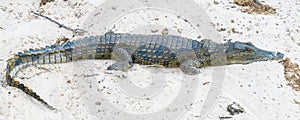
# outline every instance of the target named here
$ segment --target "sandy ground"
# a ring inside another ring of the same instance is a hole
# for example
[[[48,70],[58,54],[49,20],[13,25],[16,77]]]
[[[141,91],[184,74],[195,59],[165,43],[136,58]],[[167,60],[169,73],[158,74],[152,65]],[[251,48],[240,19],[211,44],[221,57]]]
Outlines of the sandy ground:
[[[60,110],[54,111],[49,110],[19,90],[5,85],[5,73],[6,60],[13,54],[19,51],[30,48],[37,48],[54,43],[59,38],[64,36],[72,39],[73,33],[67,30],[60,28],[56,25],[42,18],[35,16],[32,11],[42,10],[44,14],[59,21],[64,24],[73,28],[78,28],[83,24],[91,12],[104,1],[93,0],[67,1],[58,0],[39,7],[39,2],[32,0],[23,1],[19,0],[13,1],[0,1],[0,58],[1,84],[4,84],[0,89],[0,119],[44,119],[48,120],[65,119],[108,119],[107,116],[116,115],[96,107],[104,101],[101,98],[95,97],[96,93],[90,92],[100,87],[104,95],[114,106],[128,112],[141,113],[148,112],[140,107],[135,103],[124,100],[124,97],[114,85],[114,81],[118,80],[125,73],[108,73],[105,69],[112,61],[82,61],[74,63],[51,65],[44,65],[36,67],[30,67],[22,71],[18,76],[19,79],[34,90],[52,105]],[[221,89],[222,93],[213,109],[204,119],[215,120],[221,117],[231,116],[231,119],[238,120],[242,119],[247,120],[281,120],[285,119],[294,120],[300,120],[300,105],[295,103],[294,100],[300,101],[300,93],[295,91],[288,86],[283,74],[283,66],[277,61],[269,61],[265,62],[259,62],[247,65],[232,65],[224,67],[225,71],[224,83]],[[268,0],[262,3],[272,6],[277,9],[277,13],[273,15],[247,14],[239,11],[240,7],[226,0],[216,0],[217,2],[207,0],[197,1],[209,16],[219,33],[225,39],[235,41],[251,42],[256,46],[265,50],[278,51],[282,52],[294,62],[300,64],[300,0],[280,0],[274,1]],[[215,75],[212,68],[203,68],[196,98],[181,119],[199,119],[197,105],[201,103],[206,94],[198,91],[206,91],[210,84],[202,84],[210,81],[210,77]],[[127,77],[134,77],[133,82],[142,86],[147,86],[148,80],[147,72],[150,68],[135,65],[133,70],[126,73]],[[182,79],[176,76],[181,73],[179,69],[162,69],[166,79],[170,81],[173,79],[178,82],[171,82],[170,86],[174,88],[180,86],[178,80]],[[239,103],[246,111],[243,113],[232,116],[226,111],[226,107],[233,102]],[[184,28],[177,34],[197,39],[195,35],[188,30],[191,28]],[[157,104],[167,104],[170,100],[164,96],[168,96],[168,92],[160,94],[153,102],[154,104],[156,99],[165,102]],[[122,25],[130,26],[122,21],[118,23],[118,32],[127,32]],[[84,75],[79,75],[75,72],[78,66]],[[171,96],[176,93],[176,89],[169,89]],[[139,106],[150,106],[153,104],[145,103]],[[152,19],[156,14],[154,13],[148,16]],[[96,81],[101,79],[102,83],[98,85]],[[164,18],[159,15],[156,17],[161,20]],[[229,32],[233,28],[238,32]],[[117,117],[109,117],[109,119],[117,119]],[[81,81],[83,77],[87,82]],[[151,112],[156,108],[151,108]],[[159,31],[164,30],[161,27]],[[146,81],[142,81],[145,77]]]

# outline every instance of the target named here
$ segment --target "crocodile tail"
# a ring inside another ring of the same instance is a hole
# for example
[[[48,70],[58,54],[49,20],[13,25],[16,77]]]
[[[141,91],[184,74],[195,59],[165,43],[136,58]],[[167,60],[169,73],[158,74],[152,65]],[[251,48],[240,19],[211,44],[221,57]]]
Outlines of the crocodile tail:
[[[56,109],[55,108],[51,106],[46,102],[38,95],[31,89],[13,78],[12,79],[11,73],[14,68],[17,67],[16,64],[17,63],[19,62],[15,60],[16,56],[8,60],[6,75],[6,80],[8,85],[19,89],[21,90],[35,99],[46,106],[48,108],[52,110]]]
[[[55,109],[51,106],[46,102],[38,95],[31,89],[26,86],[18,81],[14,78],[18,72],[27,67],[31,65],[38,64],[49,64],[64,63],[85,59],[101,59],[110,58],[110,55],[104,46],[106,42],[104,38],[105,37],[96,36],[98,37],[83,38],[85,39],[78,40],[75,42],[68,41],[61,45],[53,45],[38,49],[32,49],[26,50],[23,52],[19,52],[12,57],[7,61],[6,76],[7,85],[17,88],[21,90],[46,106],[51,109]],[[97,41],[101,41],[101,43],[104,43],[98,45]]]
[[[47,46],[43,48],[37,49],[32,49],[26,50],[23,52],[19,52],[12,57],[7,61],[6,76],[7,85],[17,88],[21,90],[46,106],[50,109],[55,109],[46,102],[38,95],[33,90],[21,83],[17,80],[14,78],[19,71],[31,65],[38,64],[49,64],[60,63],[71,62],[72,60],[72,49],[70,43],[63,46],[57,45]]]

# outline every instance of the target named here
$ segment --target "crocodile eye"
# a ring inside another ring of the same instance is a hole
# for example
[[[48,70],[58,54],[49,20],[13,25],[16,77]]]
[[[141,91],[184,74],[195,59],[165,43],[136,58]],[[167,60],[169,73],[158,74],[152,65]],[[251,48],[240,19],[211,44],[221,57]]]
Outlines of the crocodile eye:
[[[239,51],[242,52],[249,52],[250,53],[255,51],[249,47],[235,46],[234,49]]]
[[[247,47],[246,46],[245,51],[250,53],[253,52],[254,52],[254,50],[250,48]]]
[[[249,42],[246,43],[236,42],[235,41],[233,49],[237,50],[241,52],[249,52],[250,53],[255,51],[252,49],[253,44]]]

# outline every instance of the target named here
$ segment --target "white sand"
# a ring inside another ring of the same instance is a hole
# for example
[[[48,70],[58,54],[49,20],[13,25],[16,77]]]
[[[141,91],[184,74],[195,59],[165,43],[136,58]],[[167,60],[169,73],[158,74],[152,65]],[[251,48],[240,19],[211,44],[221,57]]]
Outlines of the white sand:
[[[50,104],[59,109],[58,111],[51,111],[19,90],[8,86],[0,87],[0,119],[45,119],[49,120],[66,119],[102,119],[97,116],[103,116],[103,119],[112,114],[104,110],[97,111],[97,104],[103,103],[103,99],[97,97],[97,89],[101,91],[106,98],[114,105],[122,110],[133,113],[145,113],[161,109],[160,105],[167,105],[176,95],[180,86],[181,73],[179,69],[168,69],[156,68],[163,71],[163,75],[169,83],[164,87],[167,91],[162,92],[150,102],[145,102],[140,105],[138,101],[126,101],[126,95],[122,94],[114,84],[123,73],[115,72],[111,73],[107,73],[105,69],[112,62],[101,60],[99,61],[82,61],[74,63],[38,66],[46,69],[38,69],[35,67],[30,67],[18,75],[19,79],[24,76],[23,82],[35,91]],[[216,120],[221,116],[230,116],[226,109],[227,105],[236,102],[245,109],[245,113],[232,116],[232,119],[256,120],[285,120],[283,119],[295,120],[300,119],[300,105],[294,103],[294,99],[300,101],[300,93],[293,90],[288,86],[284,78],[283,67],[278,61],[269,61],[265,62],[259,62],[247,65],[232,65],[224,67],[226,71],[222,90],[222,94],[214,108],[204,119]],[[256,46],[265,50],[278,51],[282,52],[294,62],[300,64],[300,0],[281,0],[273,1],[269,0],[263,3],[265,3],[276,8],[278,12],[274,15],[253,15],[239,12],[240,7],[226,0],[218,0],[219,4],[215,4],[209,0],[201,1],[197,1],[205,10],[214,24],[219,24],[216,29],[224,28],[227,30],[219,33],[226,39],[231,39],[235,41],[251,42]],[[39,3],[33,0],[21,1],[0,1],[0,66],[2,83],[5,83],[5,71],[6,61],[12,54],[25,49],[32,48],[37,48],[55,43],[56,39],[63,36],[70,38],[72,37],[72,32],[63,29],[45,19],[34,16],[31,11],[35,11],[39,9]],[[59,21],[65,25],[75,28],[81,26],[96,7],[102,3],[95,0],[81,0],[76,2],[70,1],[65,2],[59,0],[40,7],[45,11],[44,14]],[[197,97],[190,107],[189,111],[183,115],[182,119],[198,119],[199,107],[206,95],[204,93],[208,88],[210,84],[206,85],[201,84],[205,82],[210,81],[210,77],[215,75],[212,68],[204,68],[200,77]],[[142,87],[148,85],[151,81],[147,73],[150,68],[135,65],[135,67],[124,75],[131,78],[134,83]],[[134,28],[125,29],[121,26],[131,26],[121,21],[117,22],[116,31],[123,32]],[[196,39],[195,33],[190,32],[188,27],[183,27],[182,34]],[[226,32],[232,28],[243,34]],[[94,80],[103,80],[99,86]],[[79,75],[75,71],[82,70],[83,75]],[[150,109],[139,108],[139,106],[149,106]],[[154,19],[155,13],[151,13],[150,19]],[[178,34],[175,30],[171,29],[171,33]],[[94,108],[91,112],[86,108]],[[79,81],[82,77],[86,81]],[[165,18],[157,16],[161,20]],[[237,8],[230,8],[235,5]],[[234,19],[234,23],[230,22]]]

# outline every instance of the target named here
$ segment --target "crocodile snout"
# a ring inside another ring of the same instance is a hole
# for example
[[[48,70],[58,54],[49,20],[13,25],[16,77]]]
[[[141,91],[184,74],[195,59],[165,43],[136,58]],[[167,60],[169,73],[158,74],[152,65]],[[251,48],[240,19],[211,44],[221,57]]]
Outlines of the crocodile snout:
[[[284,55],[283,53],[277,52],[272,52],[264,51],[264,56],[265,58],[263,59],[268,60],[276,60],[283,59]]]
[[[283,53],[277,52],[276,57],[277,55],[277,59],[283,59],[284,55]]]

